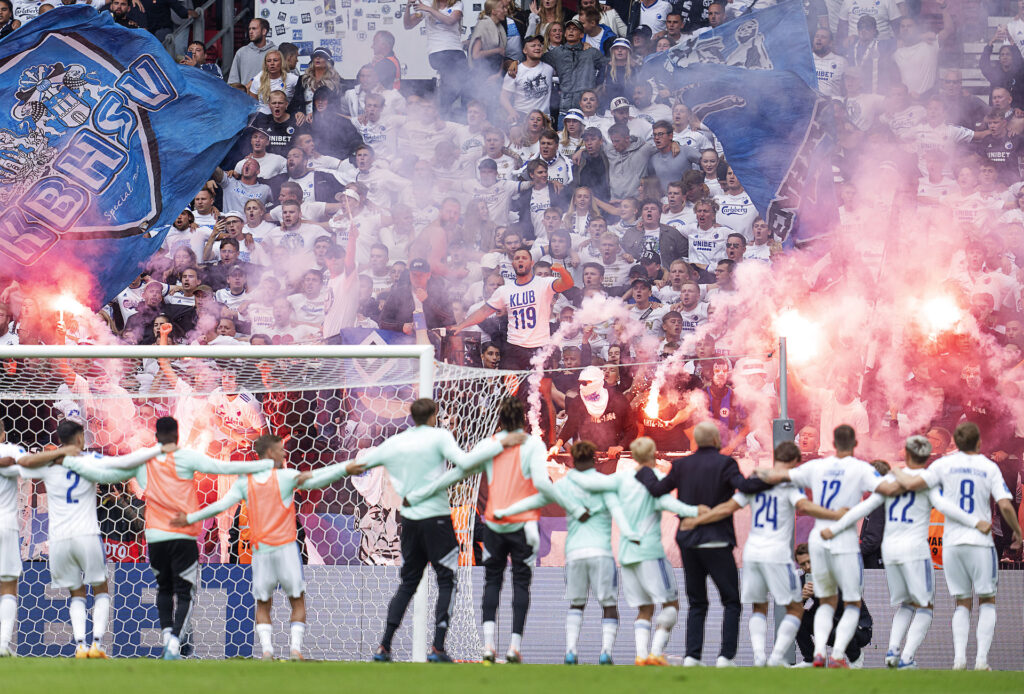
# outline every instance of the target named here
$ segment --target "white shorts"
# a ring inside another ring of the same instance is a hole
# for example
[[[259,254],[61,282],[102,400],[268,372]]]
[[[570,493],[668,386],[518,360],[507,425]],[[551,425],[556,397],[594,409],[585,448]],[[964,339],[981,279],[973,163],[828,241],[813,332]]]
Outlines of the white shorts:
[[[934,596],[934,572],[931,559],[927,558],[898,563],[886,563],[885,568],[890,598],[890,604],[894,606],[906,603],[913,603],[922,607],[932,604]]]
[[[991,597],[996,595],[998,579],[998,558],[994,546],[964,545],[943,546],[943,569],[950,594],[955,598],[970,598],[974,593],[981,597]]]
[[[95,585],[107,580],[105,554],[102,542],[99,535],[87,535],[58,540],[51,540],[49,544],[49,565],[51,576],[51,584],[52,588],[76,589],[84,585]]]
[[[621,567],[622,575],[622,586],[627,603],[634,608],[643,605],[662,604],[678,600],[678,591],[673,569],[665,558],[646,560]]]
[[[852,602],[861,601],[863,586],[863,567],[862,558],[859,552],[833,554],[829,550],[812,544],[809,549],[815,597],[821,598],[835,596],[837,591],[842,592],[844,601]]]
[[[300,550],[296,542],[267,551],[254,552],[252,558],[252,590],[257,601],[269,601],[279,584],[286,595],[291,598],[300,597],[305,591],[305,585]]]
[[[741,601],[745,604],[758,604],[767,602],[769,593],[777,605],[786,605],[796,602],[801,602],[802,587],[793,561],[782,563],[773,563],[757,561],[744,562],[742,574]]]
[[[600,556],[567,561],[565,567],[565,578],[566,584],[565,599],[571,604],[579,605],[587,602],[591,587],[599,603],[603,607],[617,605],[618,582],[615,562],[612,556]]]
[[[20,553],[20,539],[17,530],[10,529],[0,531],[0,580],[8,581],[18,579],[22,572],[22,565]]]

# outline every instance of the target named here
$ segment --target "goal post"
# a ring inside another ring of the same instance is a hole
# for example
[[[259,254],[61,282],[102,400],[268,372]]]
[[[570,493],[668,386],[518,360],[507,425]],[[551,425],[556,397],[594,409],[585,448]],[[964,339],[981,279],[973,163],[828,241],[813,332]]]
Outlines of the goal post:
[[[0,348],[0,412],[9,440],[31,450],[49,444],[60,418],[77,418],[86,426],[88,448],[113,456],[151,444],[152,421],[165,413],[179,418],[183,445],[223,460],[252,459],[253,421],[259,430],[288,439],[289,466],[305,470],[353,458],[408,426],[408,405],[418,397],[433,397],[439,406],[439,425],[449,429],[464,449],[496,431],[498,401],[521,383],[524,374],[436,363],[431,345],[371,345],[235,346],[19,345]],[[381,467],[356,478],[346,478],[316,492],[298,492],[296,498],[307,583],[307,655],[315,659],[367,659],[383,629],[387,605],[398,583],[400,503]],[[197,658],[250,656],[255,639],[251,625],[245,504],[205,522],[200,544],[204,588],[199,591],[190,643]],[[111,571],[114,615],[107,648],[114,657],[155,656],[159,636],[140,523],[145,511],[144,498],[129,485],[100,485],[100,525]],[[45,491],[36,481],[20,481],[19,508],[24,566],[17,642],[20,655],[66,655],[73,650],[67,627],[66,595],[48,588]],[[459,585],[449,638],[449,652],[458,659],[477,659],[480,652],[472,595],[473,535],[479,475],[453,487],[450,496],[460,549]],[[426,589],[426,576],[394,644],[397,658],[425,660],[436,591]],[[203,506],[224,495],[234,479],[227,476],[202,476],[197,482]],[[274,608],[275,644],[280,652],[286,637],[279,625],[287,622],[286,601],[277,595]]]

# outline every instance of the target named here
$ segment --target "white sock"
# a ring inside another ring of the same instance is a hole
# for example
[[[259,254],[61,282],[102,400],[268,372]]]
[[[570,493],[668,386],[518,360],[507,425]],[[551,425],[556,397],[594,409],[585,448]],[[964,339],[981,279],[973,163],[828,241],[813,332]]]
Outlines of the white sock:
[[[990,647],[993,639],[996,623],[997,615],[995,603],[982,603],[979,607],[979,617],[976,630],[977,642],[977,647],[976,664],[987,664]]]
[[[583,609],[569,608],[566,619],[566,652],[576,652],[583,616]]]
[[[678,614],[677,608],[673,607],[664,607],[659,614],[656,620],[657,626],[652,642],[651,655],[659,656],[663,654],[665,648],[671,636],[671,632],[677,620]]]
[[[649,653],[649,645],[651,637],[651,621],[644,619],[636,619],[634,623],[635,650],[637,659],[645,659]]]
[[[791,614],[787,614],[783,619],[778,629],[771,657],[775,659],[782,659],[794,641],[800,626],[801,620]]]
[[[169,652],[173,655],[180,655],[180,639],[172,633],[168,639],[167,648]]]
[[[172,628],[163,628],[161,633],[162,643],[165,648],[169,643],[170,639],[172,635]]]
[[[522,647],[522,634],[512,633],[510,639],[508,650],[510,652],[520,652]]]
[[[957,606],[954,611],[952,622],[952,630],[954,649],[954,664],[961,664],[966,663],[966,652],[970,626],[970,612],[969,608],[961,606]]]
[[[492,651],[496,649],[495,635],[496,629],[496,623],[493,621],[486,621],[482,623],[484,648]]]
[[[888,650],[898,654],[900,650],[900,645],[906,635],[915,614],[915,610],[906,604],[901,604],[894,614],[888,647]]]
[[[601,653],[611,653],[615,643],[619,621],[617,618],[602,618],[602,642]]]
[[[72,625],[73,637],[77,645],[84,645],[86,636],[86,621],[87,617],[86,602],[85,598],[79,597],[72,597],[69,604],[70,620]]]
[[[838,657],[846,659],[846,648],[856,631],[860,616],[861,610],[859,606],[847,605],[836,628],[833,652],[834,658],[838,653]]]
[[[291,622],[290,629],[290,651],[301,653],[304,634],[306,626],[304,622]]]
[[[110,606],[110,597],[109,593],[104,592],[95,594],[94,598],[93,617],[93,643],[96,645],[101,645],[107,630],[109,620]]]
[[[272,624],[267,624],[257,623],[255,629],[259,641],[262,653],[273,653],[272,634]]]
[[[933,611],[929,608],[920,608],[916,610],[914,618],[910,626],[901,659],[905,662],[913,661],[917,650],[925,637],[931,624],[933,617]]]
[[[757,612],[753,612],[750,617],[748,623],[751,644],[755,662],[763,661],[765,656],[767,623],[766,615]]]
[[[828,638],[831,633],[835,608],[830,605],[825,603],[820,603],[814,618],[814,655],[825,657]]]
[[[0,652],[10,648],[10,644],[17,618],[17,599],[15,595],[5,594],[0,597]]]

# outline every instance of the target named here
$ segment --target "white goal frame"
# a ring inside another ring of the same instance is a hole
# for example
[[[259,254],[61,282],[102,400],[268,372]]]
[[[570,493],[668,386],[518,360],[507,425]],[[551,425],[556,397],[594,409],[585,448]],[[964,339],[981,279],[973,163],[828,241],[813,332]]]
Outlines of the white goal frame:
[[[212,359],[281,359],[286,358],[315,359],[389,358],[418,360],[418,393],[421,398],[432,398],[435,376],[434,347],[428,345],[277,345],[236,347],[221,345],[15,345],[0,347],[0,359],[182,359],[189,358]],[[428,637],[428,572],[425,571],[413,602],[412,645],[412,661],[426,662]]]

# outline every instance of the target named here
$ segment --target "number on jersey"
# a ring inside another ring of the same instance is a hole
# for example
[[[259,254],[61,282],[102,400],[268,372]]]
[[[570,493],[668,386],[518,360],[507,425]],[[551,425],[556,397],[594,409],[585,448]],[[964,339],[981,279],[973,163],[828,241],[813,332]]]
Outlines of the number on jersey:
[[[778,514],[778,498],[764,493],[759,493],[755,498],[755,502],[756,506],[754,518],[754,527],[759,528],[764,528],[770,525],[773,530],[777,530]]]
[[[906,523],[911,523],[912,519],[908,518],[907,513],[915,501],[916,495],[915,491],[908,491],[892,501],[889,508],[888,522],[895,523],[899,522]],[[902,512],[898,512],[899,503],[905,499],[906,501],[902,508]]]
[[[959,507],[966,513],[973,513],[975,505],[974,497],[975,483],[972,479],[962,479],[960,487]]]
[[[822,506],[828,509],[832,510],[832,504],[837,496],[841,486],[841,481],[837,479],[831,480],[822,480],[822,489],[820,497]]]
[[[75,504],[79,503],[79,500],[72,497],[73,492],[79,484],[81,478],[78,474],[70,470],[68,470],[65,477],[72,482],[66,493],[66,504]]]
[[[510,313],[514,323],[514,329],[520,330],[527,329],[532,329],[536,327],[537,317],[536,310],[534,306],[530,306],[518,309],[513,309]]]

